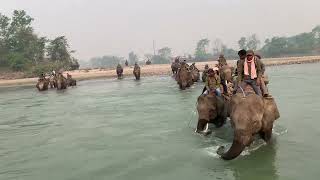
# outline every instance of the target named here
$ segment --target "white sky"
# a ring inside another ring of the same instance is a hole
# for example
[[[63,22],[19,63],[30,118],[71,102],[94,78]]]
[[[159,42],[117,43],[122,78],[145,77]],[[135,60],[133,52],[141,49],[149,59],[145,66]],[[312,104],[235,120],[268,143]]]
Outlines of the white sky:
[[[152,41],[156,40],[156,49],[166,46],[172,48],[174,54],[193,53],[198,40],[202,38],[208,38],[212,41],[217,37],[230,47],[238,49],[237,42],[241,36],[247,36],[255,32],[261,40],[273,36],[286,36],[309,31],[315,26],[320,24],[320,0],[195,0],[0,0],[0,12],[9,16],[14,9],[23,9],[35,19],[34,24],[36,32],[43,36],[53,38],[60,35],[64,35],[68,38],[73,49],[77,51],[76,56],[80,59],[88,59],[92,57],[106,55],[127,56],[130,51],[135,51],[141,58],[146,53],[153,53]]]

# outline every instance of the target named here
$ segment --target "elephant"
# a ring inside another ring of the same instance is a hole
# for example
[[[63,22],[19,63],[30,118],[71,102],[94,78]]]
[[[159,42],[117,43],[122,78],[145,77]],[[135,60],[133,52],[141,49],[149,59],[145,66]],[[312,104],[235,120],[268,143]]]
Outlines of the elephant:
[[[149,59],[146,61],[146,65],[151,65],[151,61]]]
[[[136,64],[134,67],[133,73],[136,79],[136,80],[140,80],[141,69],[139,65]]]
[[[67,89],[65,88],[67,88],[67,79],[61,74],[63,73],[59,73],[57,76],[57,81],[56,79],[57,86],[57,90]]]
[[[76,86],[77,84],[76,85],[76,81],[77,80],[73,79],[71,75],[67,74],[67,79],[66,79],[68,87],[69,86]]]
[[[116,71],[118,79],[122,79],[123,77],[123,69],[121,65],[119,63],[118,66],[117,65]]]
[[[180,64],[179,62],[172,62],[171,67],[173,75],[176,75],[178,71]]]
[[[178,83],[181,90],[185,90],[186,88],[191,86],[193,84],[192,75],[190,71],[186,65],[187,64],[182,64],[179,70],[178,71],[176,78],[177,82]]]
[[[49,79],[44,78],[40,78],[42,79],[39,79],[37,85],[36,83],[36,88],[40,91],[44,91],[48,90],[49,83]]]
[[[56,79],[56,75],[51,75],[53,76],[50,76],[49,80],[50,88],[56,88],[57,86]]]
[[[223,146],[219,147],[217,153],[225,160],[231,160],[239,156],[243,150],[253,142],[253,136],[258,133],[264,141],[269,142],[271,138],[272,134],[273,124],[280,116],[276,103],[274,99],[269,97],[265,98],[259,96],[254,93],[251,93],[247,95],[243,92],[244,93],[237,93],[231,97],[229,109],[230,117],[232,126],[234,130],[234,136],[232,144],[229,150],[225,152]]]
[[[192,69],[191,71],[192,77],[192,81],[195,82],[199,81],[200,77],[200,74],[198,69]]]
[[[227,112],[228,104],[228,103],[221,97],[211,94],[205,95],[203,94],[198,97],[197,104],[197,109],[199,117],[198,118],[198,122],[196,132],[202,134],[206,135],[211,133],[211,131],[207,131],[208,125],[208,123],[213,123],[217,128],[222,127],[225,123],[228,116],[228,110]]]

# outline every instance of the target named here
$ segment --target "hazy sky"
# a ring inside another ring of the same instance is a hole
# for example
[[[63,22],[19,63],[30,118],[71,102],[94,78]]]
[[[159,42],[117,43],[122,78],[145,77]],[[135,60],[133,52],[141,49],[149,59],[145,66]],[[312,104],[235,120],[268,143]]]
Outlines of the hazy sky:
[[[152,40],[156,40],[156,49],[166,46],[172,48],[174,54],[193,53],[198,40],[202,38],[208,38],[212,40],[219,38],[230,47],[238,48],[237,43],[240,37],[256,33],[261,40],[273,36],[293,35],[301,32],[310,31],[315,26],[320,24],[320,0],[0,0],[0,12],[9,16],[14,9],[24,9],[35,19],[34,23],[35,29],[38,34],[52,38],[63,34],[68,38],[73,49],[77,51],[76,56],[81,59],[88,59],[95,56],[110,55],[127,56],[129,51],[136,51],[142,58],[145,53],[152,53]]]

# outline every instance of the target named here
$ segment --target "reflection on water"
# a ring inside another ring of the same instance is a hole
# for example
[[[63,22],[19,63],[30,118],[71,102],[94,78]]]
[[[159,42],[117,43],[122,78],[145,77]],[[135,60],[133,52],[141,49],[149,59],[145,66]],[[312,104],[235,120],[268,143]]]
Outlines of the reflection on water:
[[[319,134],[319,118],[320,98],[314,94],[320,92],[320,87],[316,85],[319,81],[319,64],[275,67],[267,68],[271,80],[270,89],[277,101],[282,117],[275,123],[272,144],[266,144],[260,140],[256,140],[252,146],[245,150],[240,157],[233,161],[223,161],[216,154],[216,149],[222,145],[230,146],[232,139],[232,130],[229,124],[220,129],[214,129],[214,133],[208,137],[199,136],[193,133],[197,118],[195,111],[195,105],[198,95],[202,92],[203,83],[198,83],[186,91],[180,91],[175,81],[170,77],[163,76],[143,77],[140,82],[129,78],[122,80],[96,80],[80,82],[78,87],[58,92],[54,90],[38,93],[34,87],[0,88],[0,179],[22,179],[26,180],[59,179],[129,179],[133,180],[150,179],[232,179],[316,179],[320,173],[318,169],[317,153],[320,147],[315,141]],[[304,84],[314,84],[307,88]]]

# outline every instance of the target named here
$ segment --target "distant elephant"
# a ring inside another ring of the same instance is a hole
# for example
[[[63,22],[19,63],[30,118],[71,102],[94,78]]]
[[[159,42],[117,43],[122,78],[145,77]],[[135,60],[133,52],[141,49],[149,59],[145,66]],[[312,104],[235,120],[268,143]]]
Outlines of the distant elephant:
[[[77,84],[76,85],[76,80],[72,78],[72,76],[68,74],[67,75],[67,80],[66,78],[67,84],[67,86],[76,86]]]
[[[178,71],[180,64],[179,62],[172,62],[171,67],[173,75],[176,75]]]
[[[179,70],[178,71],[176,78],[177,82],[178,83],[181,90],[185,90],[186,88],[191,86],[193,84],[192,75],[188,68],[189,67],[185,65],[187,64],[182,64]]]
[[[140,80],[141,69],[139,65],[136,64],[134,67],[133,73],[136,79],[136,80]]]
[[[56,80],[56,75],[51,75],[53,76],[50,76],[49,80],[50,88],[56,88],[57,87]]]
[[[36,87],[39,91],[43,91],[48,90],[49,82],[49,80],[45,78],[43,79],[39,79],[37,85],[36,83]]]
[[[245,96],[245,93],[236,93],[231,99],[229,111],[230,113],[231,124],[234,129],[234,137],[232,145],[228,151],[224,153],[224,148],[223,146],[219,148],[217,153],[225,160],[231,160],[239,156],[246,146],[248,146],[252,143],[254,134],[258,134],[267,142],[269,141],[272,135],[273,124],[280,116],[275,100],[272,98],[263,98],[253,93]]]
[[[197,104],[197,109],[199,117],[198,118],[198,122],[196,131],[197,133],[206,134],[204,135],[211,133],[207,131],[208,123],[212,123],[218,128],[222,126],[226,121],[228,115],[227,113],[227,109],[228,105],[227,104],[222,97],[219,97],[215,95],[210,95],[212,94],[206,95],[203,94],[198,97]]]
[[[57,80],[56,81],[57,85],[57,89],[60,90],[68,88],[67,87],[67,80],[60,72],[57,76]]]
[[[200,77],[200,73],[198,69],[192,69],[191,71],[192,75],[192,79],[194,83],[195,82],[199,81]]]
[[[123,77],[123,69],[121,65],[119,63],[118,66],[117,65],[116,71],[118,79],[122,79]]]

